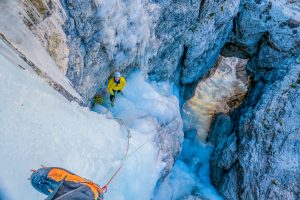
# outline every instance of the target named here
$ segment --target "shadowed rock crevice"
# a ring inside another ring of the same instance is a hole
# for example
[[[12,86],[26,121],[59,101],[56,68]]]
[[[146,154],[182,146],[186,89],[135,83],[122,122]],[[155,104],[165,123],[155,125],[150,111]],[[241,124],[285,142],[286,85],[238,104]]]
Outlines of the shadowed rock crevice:
[[[250,56],[244,46],[239,46],[239,45],[234,43],[228,42],[223,47],[221,51],[221,55],[225,57],[236,57],[244,59],[249,58]]]
[[[203,9],[205,5],[206,0],[201,0],[199,8],[198,19],[202,18],[201,17],[201,14]]]

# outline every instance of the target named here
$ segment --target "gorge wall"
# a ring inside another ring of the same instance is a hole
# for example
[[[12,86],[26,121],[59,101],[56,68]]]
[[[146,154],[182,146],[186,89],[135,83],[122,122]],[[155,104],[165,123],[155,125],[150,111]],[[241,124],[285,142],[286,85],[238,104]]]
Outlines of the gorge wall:
[[[232,55],[250,58],[247,68],[253,79],[252,87],[243,105],[228,115],[220,114],[216,116],[209,134],[209,139],[216,147],[211,160],[212,174],[212,180],[217,188],[226,199],[299,199],[299,129],[300,125],[299,116],[300,111],[299,102],[300,71],[299,58],[300,52],[299,27],[300,23],[299,6],[295,1],[244,1],[241,10],[234,20],[234,27],[232,36],[221,52],[225,55]]]
[[[199,78],[205,75],[214,64],[218,57],[220,51],[232,29],[232,18],[237,14],[240,1],[183,1],[149,1],[144,0],[126,1],[119,0],[107,1],[90,0],[86,1],[76,0],[36,0],[23,2],[22,14],[27,25],[38,38],[61,69],[70,80],[75,88],[81,95],[85,101],[91,98],[96,92],[98,88],[102,86],[113,71],[118,70],[126,74],[135,67],[140,66],[145,73],[149,74],[151,79],[158,80],[172,80],[178,84],[187,85],[196,84]]]

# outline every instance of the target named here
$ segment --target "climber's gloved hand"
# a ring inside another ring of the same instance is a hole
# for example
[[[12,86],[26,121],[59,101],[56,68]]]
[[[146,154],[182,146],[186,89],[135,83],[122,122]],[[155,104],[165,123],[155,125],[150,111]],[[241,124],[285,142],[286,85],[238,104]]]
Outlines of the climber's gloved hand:
[[[110,101],[113,102],[114,102],[115,99],[115,95],[110,95]]]

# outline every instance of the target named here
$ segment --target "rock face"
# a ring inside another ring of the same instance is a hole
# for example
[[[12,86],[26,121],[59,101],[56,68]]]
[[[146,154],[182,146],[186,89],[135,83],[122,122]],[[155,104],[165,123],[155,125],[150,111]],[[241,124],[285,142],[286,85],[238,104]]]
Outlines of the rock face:
[[[56,63],[64,74],[69,78],[75,88],[81,95],[84,101],[90,100],[99,88],[104,86],[105,82],[114,71],[118,70],[125,74],[135,67],[141,67],[146,74],[147,70],[146,62],[155,55],[159,44],[155,36],[155,21],[160,10],[158,4],[142,0],[127,2],[120,0],[113,1],[83,0],[27,0],[20,3],[19,13],[22,17],[24,22],[31,31],[39,40],[48,53]]]
[[[299,88],[299,83],[294,89],[293,85],[297,80],[294,75],[294,71],[285,77],[284,84],[277,80],[275,84],[267,85],[260,83],[248,94],[251,95],[240,109],[234,112],[231,116],[221,115],[216,116],[211,132],[209,134],[209,141],[216,146],[211,160],[212,174],[212,181],[223,196],[227,199],[299,199],[299,140],[299,106],[297,103],[300,97]]]
[[[139,67],[153,79],[158,80],[166,80],[170,79],[178,83],[185,85],[195,84],[214,64],[222,47],[225,43],[232,28],[232,21],[238,10],[239,1],[227,1],[223,2],[207,1],[171,1],[153,1],[139,0],[128,2],[120,0],[102,2],[94,0],[83,1],[73,0],[61,0],[62,7],[55,1],[40,0],[23,4],[27,5],[34,5],[28,7],[28,13],[35,13],[28,16],[27,23],[42,42],[56,62],[67,75],[76,89],[82,96],[84,100],[90,99],[114,71],[119,70],[126,74],[135,67]]]
[[[181,85],[183,89],[183,97],[188,100],[193,94],[198,81],[201,78],[207,73],[217,60],[221,49],[225,43],[228,35],[231,31],[233,23],[233,17],[237,14],[240,2],[231,0],[218,2],[209,0],[195,1],[190,1],[181,0],[177,1],[161,1],[162,12],[156,30],[156,35],[161,44],[156,57],[150,60],[149,65],[150,70],[149,73],[151,78],[158,79],[170,79]]]
[[[62,70],[70,80],[75,88],[82,96],[84,100],[90,99],[105,82],[112,72],[118,70],[125,74],[135,67],[140,67],[144,72],[149,74],[151,79],[158,80],[172,80],[178,84],[186,86],[194,84],[207,73],[217,60],[219,53],[232,29],[234,16],[237,14],[240,2],[231,0],[218,2],[211,0],[195,1],[189,1],[182,0],[176,1],[171,0],[157,1],[137,0],[128,2],[121,0],[110,1],[84,0],[61,0],[61,2],[49,0],[37,0],[33,1],[24,1],[23,6],[25,11],[24,20]],[[187,99],[193,92],[187,92]]]
[[[184,124],[184,130],[187,134],[193,130],[197,131],[197,138],[203,141],[206,141],[208,132],[210,128],[211,121],[214,115],[219,112],[227,113],[242,102],[244,97],[247,92],[248,78],[247,79],[246,69],[247,59],[241,59],[233,57],[228,57],[226,58],[221,56],[213,69],[209,72],[209,76],[205,79],[202,79],[197,85],[194,96],[182,105],[182,116]]]
[[[65,74],[68,68],[68,63],[69,49],[66,36],[63,27],[67,17],[59,1],[59,0],[26,0],[21,2],[20,9],[23,15],[23,19],[24,23],[28,26],[31,31],[39,40],[43,46],[54,60],[64,74]]]
[[[251,89],[243,105],[228,116],[221,114],[216,116],[210,132],[209,141],[216,146],[211,159],[211,174],[213,182],[221,194],[227,199],[299,199],[300,159],[300,145],[299,141],[300,127],[300,101],[300,66],[297,60],[300,54],[300,18],[299,5],[294,1],[246,1],[242,3],[242,8],[235,20],[233,32],[231,39],[222,50],[222,55],[232,55],[250,58],[247,69],[254,78]]]
[[[64,33],[61,26],[64,23],[60,21],[63,17],[63,13],[59,13],[60,7],[59,8],[60,3],[56,1],[24,1],[13,0],[9,1],[1,1],[0,6],[0,48],[1,54],[9,58],[14,63],[24,69],[33,71],[47,82],[56,90],[66,97],[70,101],[74,100],[82,104],[82,99],[80,96],[71,85],[69,81],[62,72],[66,69],[66,62],[64,60],[64,53],[63,49],[66,44],[62,42]],[[56,34],[56,37],[52,37],[54,32],[62,34],[62,36]],[[52,11],[56,14],[51,15]],[[16,56],[21,59],[15,59]]]
[[[125,74],[134,68],[141,65],[143,69],[144,60],[155,52],[152,48],[156,48],[156,41],[154,35],[154,25],[156,9],[156,5],[142,0],[126,2],[121,0],[112,1],[82,0],[67,0],[62,1],[68,17],[64,28],[67,36],[70,49],[69,60],[69,66],[67,75],[79,93],[87,100],[93,96],[99,88],[104,86],[105,82],[114,71],[118,70]]]

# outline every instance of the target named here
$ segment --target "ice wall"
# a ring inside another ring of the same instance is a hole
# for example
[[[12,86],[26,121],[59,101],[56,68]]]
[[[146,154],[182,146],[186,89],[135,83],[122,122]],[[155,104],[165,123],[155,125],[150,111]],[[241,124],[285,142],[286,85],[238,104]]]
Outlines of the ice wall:
[[[1,70],[0,77],[0,99],[1,103],[0,108],[0,134],[1,140],[0,147],[1,171],[0,169],[1,190],[5,191],[10,199],[41,199],[45,197],[31,187],[29,179],[31,174],[30,170],[38,168],[42,164],[46,166],[56,166],[65,168],[84,177],[103,185],[108,180],[120,163],[125,153],[127,141],[127,133],[126,128],[108,115],[98,114],[67,100],[38,77],[32,71],[22,68],[0,55]],[[129,156],[121,172],[113,181],[105,195],[105,199],[150,199],[154,188],[162,172],[166,168],[167,162],[163,160],[165,154],[159,148],[154,139],[159,134],[160,124],[176,117],[179,112],[178,100],[169,93],[169,97],[160,94],[149,84],[144,81],[143,76],[136,76],[133,83],[129,77],[128,90],[124,90],[124,98],[118,98],[116,108],[112,111],[114,115],[120,117],[129,125],[131,133]],[[129,90],[136,86],[136,90]],[[182,134],[182,129],[177,130]],[[170,114],[164,116],[166,112]]]

